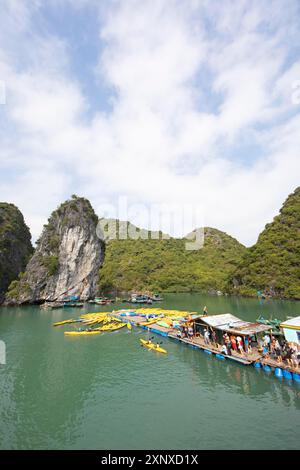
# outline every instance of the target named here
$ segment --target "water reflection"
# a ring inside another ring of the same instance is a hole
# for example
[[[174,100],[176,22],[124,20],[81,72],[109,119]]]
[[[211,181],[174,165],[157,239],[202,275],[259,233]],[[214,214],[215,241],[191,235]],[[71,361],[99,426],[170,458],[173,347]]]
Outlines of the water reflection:
[[[184,361],[186,367],[191,368],[193,373],[208,390],[212,391],[219,387],[224,387],[231,392],[249,396],[252,399],[266,398],[289,408],[292,404],[296,409],[300,410],[300,384],[295,381],[288,381],[284,379],[278,379],[273,372],[268,374],[261,369],[257,369],[252,366],[244,366],[227,361],[220,361],[214,356],[207,356],[203,351],[193,350],[188,347],[176,343],[177,349],[173,352],[179,361]],[[184,352],[179,351],[178,348],[182,348]]]
[[[52,328],[52,322],[81,314],[78,310],[42,311],[37,307],[2,309],[0,317],[0,339],[5,340],[7,347],[7,365],[0,369],[0,448],[67,448],[110,447],[119,444],[144,447],[148,444],[160,447],[162,435],[170,447],[178,442],[183,446],[194,445],[210,446],[216,436],[222,427],[221,417],[215,415],[215,404],[229,397],[232,401],[224,404],[226,414],[235,413],[237,401],[248,407],[247,419],[252,419],[251,413],[259,408],[260,402],[266,407],[271,403],[270,419],[276,421],[279,415],[286,433],[297,417],[296,413],[300,406],[300,388],[296,382],[280,381],[272,374],[218,359],[167,339],[162,339],[169,354],[165,357],[139,347],[139,338],[147,335],[144,330],[122,331],[113,335],[108,334],[89,338],[65,338],[63,334],[64,328]],[[232,312],[246,319],[256,318],[259,303],[255,300],[190,296],[167,296],[163,307],[199,310],[206,304],[210,311]],[[90,306],[84,311],[106,311],[108,307]],[[141,420],[147,423],[147,432],[139,433]],[[152,429],[156,428],[159,421],[161,434],[153,435]],[[192,409],[181,410],[185,398]],[[260,425],[264,424],[259,413],[254,417]],[[291,306],[285,303],[285,311],[281,314],[285,317]],[[199,416],[195,419],[193,410],[198,410]],[[267,308],[273,311],[273,305],[270,301]],[[205,420],[205,436],[201,419]],[[185,419],[186,429],[181,425]],[[291,446],[296,446],[291,437]],[[244,445],[240,440],[235,445]],[[116,304],[109,309],[120,307]]]

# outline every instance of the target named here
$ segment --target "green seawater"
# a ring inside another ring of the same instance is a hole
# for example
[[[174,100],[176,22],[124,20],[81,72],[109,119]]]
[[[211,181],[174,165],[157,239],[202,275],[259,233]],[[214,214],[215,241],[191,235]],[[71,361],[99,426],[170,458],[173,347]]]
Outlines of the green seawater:
[[[243,366],[218,359],[168,339],[160,338],[169,355],[162,355],[140,348],[139,339],[147,336],[146,331],[135,328],[130,333],[127,329],[90,337],[67,338],[63,333],[74,326],[53,328],[51,323],[92,311],[108,311],[107,307],[94,306],[83,309],[42,310],[35,307],[0,308],[0,339],[6,343],[7,365],[0,365],[0,449],[296,449],[300,447],[300,384],[279,379],[251,366]],[[255,320],[259,314],[284,319],[288,316],[300,316],[300,303],[275,301],[263,302],[256,300],[196,295],[169,294],[160,305],[165,308],[187,309],[201,312],[206,304],[210,313],[232,313],[246,320]],[[114,304],[110,309],[127,306],[124,304]]]

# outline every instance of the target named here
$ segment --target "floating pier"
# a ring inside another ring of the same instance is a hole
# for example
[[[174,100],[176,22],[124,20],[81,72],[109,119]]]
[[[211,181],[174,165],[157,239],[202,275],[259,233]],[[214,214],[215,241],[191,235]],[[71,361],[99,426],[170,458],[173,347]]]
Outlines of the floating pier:
[[[233,351],[231,355],[222,353],[220,344],[212,342],[206,343],[201,335],[197,336],[191,339],[184,337],[178,337],[176,328],[166,328],[157,324],[152,317],[147,326],[145,319],[146,314],[140,313],[137,308],[136,312],[132,310],[127,314],[125,310],[122,313],[114,312],[115,316],[125,322],[130,322],[131,324],[144,329],[150,333],[162,336],[186,345],[195,349],[200,350],[209,355],[213,355],[220,360],[228,360],[243,365],[247,366],[251,365],[262,370],[268,374],[273,374],[278,378],[282,378],[289,381],[294,380],[300,383],[300,370],[289,366],[283,363],[279,363],[270,358],[264,358],[257,348],[253,347],[252,352],[244,355]],[[253,329],[254,324],[243,322],[246,326],[250,324]],[[235,334],[240,334],[240,332],[235,330]],[[188,312],[182,312],[183,316]],[[202,319],[208,320],[208,318],[202,317]],[[149,313],[153,310],[148,308]],[[163,314],[163,310],[159,310]],[[217,315],[212,316],[217,318]],[[262,326],[262,332],[264,327]]]

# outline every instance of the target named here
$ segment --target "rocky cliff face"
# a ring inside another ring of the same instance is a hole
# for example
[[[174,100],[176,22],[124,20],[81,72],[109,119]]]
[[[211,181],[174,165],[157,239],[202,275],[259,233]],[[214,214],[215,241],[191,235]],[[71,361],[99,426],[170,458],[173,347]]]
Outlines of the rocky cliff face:
[[[4,294],[12,280],[17,278],[18,274],[25,269],[27,262],[33,250],[31,243],[31,237],[30,232],[24,221],[23,215],[15,205],[6,203],[0,203],[0,304],[4,297]]]
[[[60,300],[68,295],[78,295],[84,300],[93,297],[97,294],[99,270],[104,260],[104,242],[98,238],[96,231],[98,219],[89,201],[74,195],[71,200],[66,201],[57,210],[53,212],[38,241],[36,251],[26,267],[26,272],[19,281],[12,284],[6,298],[8,303],[16,303],[21,304]]]

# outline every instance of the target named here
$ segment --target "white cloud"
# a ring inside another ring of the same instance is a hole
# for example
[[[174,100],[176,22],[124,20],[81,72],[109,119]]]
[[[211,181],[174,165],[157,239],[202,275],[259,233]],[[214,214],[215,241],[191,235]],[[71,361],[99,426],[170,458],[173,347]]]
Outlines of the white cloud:
[[[127,195],[132,202],[177,204],[188,203],[203,208],[205,224],[225,230],[246,244],[254,243],[261,228],[275,215],[284,199],[299,183],[299,119],[288,91],[290,82],[299,79],[299,65],[293,57],[295,38],[299,38],[296,1],[289,1],[284,8],[281,2],[256,2],[143,1],[113,2],[99,9],[99,60],[94,65],[99,88],[105,83],[113,91],[111,111],[97,109],[82,91],[79,76],[71,65],[72,60],[68,38],[42,33],[38,27],[40,2],[12,1],[6,0],[0,26],[8,25],[0,36],[0,78],[7,82],[8,104],[0,109],[4,125],[1,132],[0,167],[1,199],[17,203],[22,210],[36,238],[52,209],[73,192],[90,198],[96,210],[103,202],[116,201],[118,195]],[[246,134],[257,154],[252,156],[242,143]],[[97,2],[84,0],[76,8],[94,7],[96,16]],[[64,4],[73,5],[66,0],[52,0],[47,3],[58,9]]]

